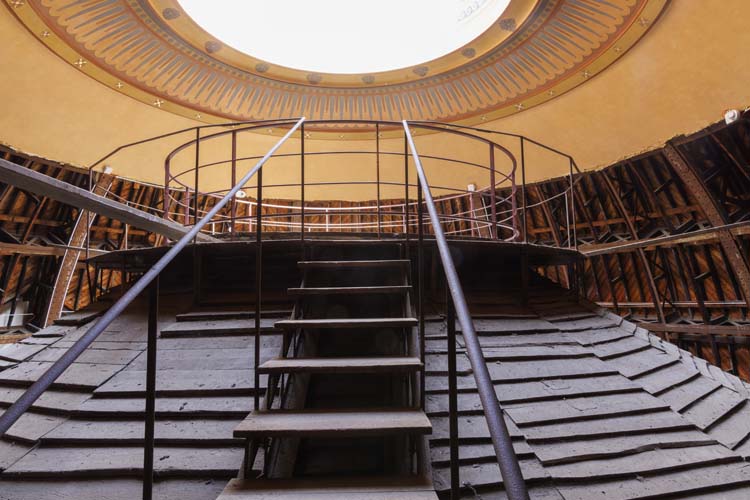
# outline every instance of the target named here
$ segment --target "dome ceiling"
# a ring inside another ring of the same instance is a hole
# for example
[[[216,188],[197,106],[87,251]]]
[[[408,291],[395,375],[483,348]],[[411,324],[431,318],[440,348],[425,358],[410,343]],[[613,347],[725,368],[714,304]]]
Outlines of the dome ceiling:
[[[412,67],[376,73],[348,74],[311,72],[279,66],[232,48],[200,27],[175,0],[9,0],[7,5],[22,23],[45,45],[80,70],[119,92],[166,111],[209,122],[306,116],[311,119],[398,119],[456,121],[473,124],[517,113],[565,93],[605,69],[634,45],[657,19],[669,0],[512,0],[499,18],[477,38],[442,57]],[[268,40],[268,44],[284,44],[284,37]],[[477,7],[490,0],[466,2]],[[368,24],[367,16],[350,22]]]

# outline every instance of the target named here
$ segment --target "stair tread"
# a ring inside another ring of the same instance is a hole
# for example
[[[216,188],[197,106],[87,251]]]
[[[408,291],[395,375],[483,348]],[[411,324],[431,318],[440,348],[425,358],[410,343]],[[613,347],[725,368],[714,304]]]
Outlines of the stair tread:
[[[328,268],[351,267],[404,267],[409,265],[410,261],[406,259],[401,260],[337,260],[315,261],[302,261],[298,262],[298,266],[302,268]]]
[[[429,480],[423,477],[405,477],[326,478],[304,479],[268,479],[246,480],[232,479],[217,500],[301,500],[311,498],[331,499],[342,498],[349,500],[437,500],[437,496]]]
[[[319,372],[332,373],[361,373],[417,371],[423,366],[418,357],[343,357],[341,358],[277,358],[267,361],[259,367],[259,371],[263,373]]]
[[[411,286],[403,285],[396,285],[392,286],[349,286],[327,287],[316,287],[294,288],[288,288],[288,295],[315,295],[338,294],[356,294],[379,293],[405,293],[411,289]]]
[[[416,433],[427,434],[431,433],[432,427],[426,414],[420,410],[387,409],[347,410],[284,410],[252,412],[234,430],[234,437],[247,438],[261,436],[267,437],[284,436],[323,437],[344,437],[368,435],[382,435]]]
[[[285,329],[308,328],[354,328],[397,327],[407,327],[416,326],[419,321],[415,318],[357,318],[327,319],[308,319],[286,320],[279,321],[275,323],[275,327]]]

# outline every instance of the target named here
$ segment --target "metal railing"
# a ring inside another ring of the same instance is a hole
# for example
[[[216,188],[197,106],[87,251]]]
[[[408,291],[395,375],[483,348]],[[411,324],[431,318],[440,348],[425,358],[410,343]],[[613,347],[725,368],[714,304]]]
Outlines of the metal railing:
[[[155,408],[156,376],[156,345],[158,325],[158,278],[160,274],[247,182],[257,174],[262,175],[262,167],[291,135],[304,123],[305,118],[300,118],[292,127],[222,199],[184,236],[112,305],[103,316],[50,367],[23,395],[0,416],[0,436],[4,435],[10,428],[61,375],[134,300],[150,286],[149,299],[147,357],[146,418],[144,454],[144,472],[143,499],[148,500],[152,499]],[[256,337],[260,332],[259,313],[256,317]]]
[[[472,236],[486,239],[528,242],[526,213],[532,206],[564,201],[562,218],[567,220],[567,247],[575,246],[575,226],[569,223],[575,219],[575,203],[572,195],[574,162],[571,157],[522,136],[459,126],[422,122],[375,122],[309,121],[299,118],[194,127],[119,147],[92,165],[89,170],[92,188],[95,168],[124,150],[185,134],[193,137],[168,152],[165,162],[163,216],[193,225],[192,229],[178,241],[137,281],[131,285],[114,305],[0,417],[0,435],[4,434],[120,314],[140,294],[148,290],[149,306],[147,354],[146,419],[144,454],[144,499],[152,499],[159,286],[159,274],[202,231],[236,237],[238,224],[247,223],[249,234],[255,237],[255,264],[254,409],[260,408],[259,376],[262,297],[263,232],[277,229],[279,222],[272,219],[286,217],[284,229],[300,231],[298,237],[304,248],[306,233],[342,227],[383,236],[391,229],[409,241],[413,234],[418,238],[418,301],[420,355],[424,356],[424,243],[426,234],[433,235],[438,248],[451,298],[448,304],[450,413],[452,490],[453,498],[458,498],[458,447],[455,330],[456,316],[466,340],[466,346],[506,490],[512,500],[528,498],[518,463],[473,325],[447,242],[447,234],[459,235],[463,229],[448,226],[458,222],[469,226]],[[569,188],[531,206],[527,203],[526,182],[526,146],[533,144],[562,157],[569,165]],[[356,123],[369,128],[374,134],[375,150],[362,152],[342,151],[306,152],[306,126],[326,125]],[[372,157],[375,180],[318,183],[306,182],[306,159],[334,154],[358,154]],[[412,128],[447,134],[485,145],[488,162],[417,154]],[[306,189],[312,186],[352,185],[371,184],[377,193],[375,201],[362,207],[317,207],[307,202]],[[487,175],[486,187],[473,191],[429,184],[422,160],[474,169]],[[271,126],[289,129],[264,156],[238,156],[238,135]],[[263,183],[263,167],[271,158],[299,158],[299,183]],[[201,170],[223,164],[230,165],[232,187],[228,190],[202,192],[200,188]],[[201,164],[201,144],[226,136],[231,139],[230,159]],[[299,204],[268,203],[264,197],[264,189],[299,187]],[[343,214],[367,211],[369,220],[351,223],[328,221],[322,223],[306,220],[321,214]],[[387,157],[403,159],[403,181],[383,180],[381,160]],[[403,149],[399,151],[382,151],[380,133],[386,128],[390,131],[403,129]],[[193,167],[177,173],[171,172],[171,165],[176,155],[193,147]],[[520,159],[508,148],[479,134],[507,136],[519,142]],[[280,147],[299,132],[299,153],[279,153]],[[401,202],[385,202],[381,194],[385,188],[404,190]],[[241,200],[236,195],[255,179],[256,200]],[[254,166],[237,182],[237,166],[244,161],[256,161]],[[438,204],[452,205],[454,200],[465,200],[455,212],[439,213]],[[498,151],[511,166],[505,170],[498,169]],[[264,207],[288,209],[285,214],[264,213]],[[416,182],[409,181],[411,159],[417,174]],[[192,174],[194,186],[187,185],[180,178]],[[246,216],[238,215],[237,207],[247,203]],[[231,126],[206,136],[201,131]],[[436,199],[432,190],[450,193]],[[478,195],[481,206],[473,206],[472,202]],[[186,194],[181,200],[175,196],[178,191]],[[517,170],[520,166],[521,182],[517,183]],[[196,249],[193,262],[199,262]],[[421,390],[425,388],[423,371]],[[430,223],[425,223],[425,209]],[[420,396],[424,408],[424,392]]]
[[[440,220],[425,172],[407,121],[403,121],[403,128],[414,160],[419,182],[418,198],[420,211],[418,215],[418,292],[420,325],[424,323],[424,293],[422,293],[424,280],[423,258],[424,236],[422,213],[422,196],[428,212],[443,268],[450,297],[446,302],[448,309],[447,322],[448,326],[450,445],[451,479],[451,498],[455,500],[460,498],[458,443],[455,330],[456,316],[461,327],[467,354],[469,359],[507,495],[510,500],[528,500],[528,493],[513,446],[509,432],[483,355],[481,346],[474,328],[467,303]]]

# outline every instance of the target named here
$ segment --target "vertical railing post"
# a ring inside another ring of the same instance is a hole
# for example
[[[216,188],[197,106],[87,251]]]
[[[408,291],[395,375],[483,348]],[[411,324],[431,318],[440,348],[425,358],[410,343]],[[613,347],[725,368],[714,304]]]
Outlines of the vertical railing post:
[[[185,186],[184,208],[184,226],[188,226],[190,222],[189,218],[190,204],[190,194],[189,187]]]
[[[231,184],[233,188],[236,184],[237,152],[237,130],[232,130],[232,147]],[[237,205],[236,196],[232,196],[230,218],[231,222],[230,228],[232,239],[235,239],[236,227],[236,221]]]
[[[426,393],[425,387],[426,379],[425,348],[426,350],[425,335],[424,290],[424,237],[423,220],[422,191],[421,183],[417,183],[417,227],[418,233],[417,274],[418,288],[417,286],[419,327],[418,328],[420,356],[422,367],[420,374],[420,408],[424,409]]]
[[[159,306],[159,276],[157,275],[150,285],[148,292],[149,307],[148,312],[147,362],[146,375],[145,425],[143,479],[143,500],[151,500],[153,495],[154,467],[155,423],[157,346]]]
[[[193,206],[194,208],[193,225],[197,224],[199,217],[199,195],[198,197],[199,189],[199,179],[200,157],[200,138],[201,140],[200,131],[200,127],[196,127],[196,135],[195,158],[195,168],[194,181],[195,185],[194,190],[194,195]]]
[[[163,201],[163,218],[169,220],[169,212],[171,204],[171,199],[169,190],[170,178],[170,160],[168,157],[165,161],[165,179]]]
[[[527,207],[526,179],[525,158],[525,138],[521,136],[521,162],[522,184],[522,213],[523,235],[524,235],[523,240],[524,243],[528,243]]]
[[[405,133],[404,138],[404,187],[405,191],[404,198],[404,227],[405,237],[407,244],[406,248],[408,254],[409,230],[409,179],[408,168],[409,164],[408,145],[408,138]]]
[[[301,179],[301,217],[300,221],[301,223],[300,240],[303,246],[305,238],[304,234],[305,232],[305,138],[304,123],[300,126],[301,136],[301,159],[300,163]]]
[[[576,250],[578,249],[576,221],[576,211],[574,191],[573,161],[571,157],[569,160],[569,177],[571,205],[571,209],[573,229],[573,245]]]
[[[257,412],[260,408],[260,376],[258,369],[260,362],[261,306],[262,266],[262,200],[263,168],[261,167],[257,173],[257,196],[256,219],[256,270],[255,275],[256,279],[255,288],[256,295],[255,299],[255,317],[254,382],[254,408]]]
[[[492,228],[491,233],[492,239],[497,239],[499,234],[497,223],[497,211],[496,190],[495,154],[494,145],[490,143],[489,148],[490,176],[490,187],[491,209]]]
[[[448,375],[449,397],[449,434],[450,458],[451,500],[460,500],[460,495],[459,440],[458,421],[457,380],[456,326],[456,319],[455,308],[446,283],[446,298],[448,342]]]
[[[381,197],[381,190],[380,153],[380,126],[378,122],[376,125],[376,176],[377,202],[377,224],[378,238],[381,238],[382,234],[382,220]]]

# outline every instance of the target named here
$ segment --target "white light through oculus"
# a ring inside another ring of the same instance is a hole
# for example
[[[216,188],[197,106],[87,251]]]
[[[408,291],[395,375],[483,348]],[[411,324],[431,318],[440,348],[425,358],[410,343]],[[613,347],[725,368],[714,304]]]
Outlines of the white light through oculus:
[[[184,9],[201,27],[224,43],[240,51],[273,64],[312,72],[354,74],[379,72],[419,65],[447,54],[467,44],[484,32],[500,17],[511,0],[178,0]]]

